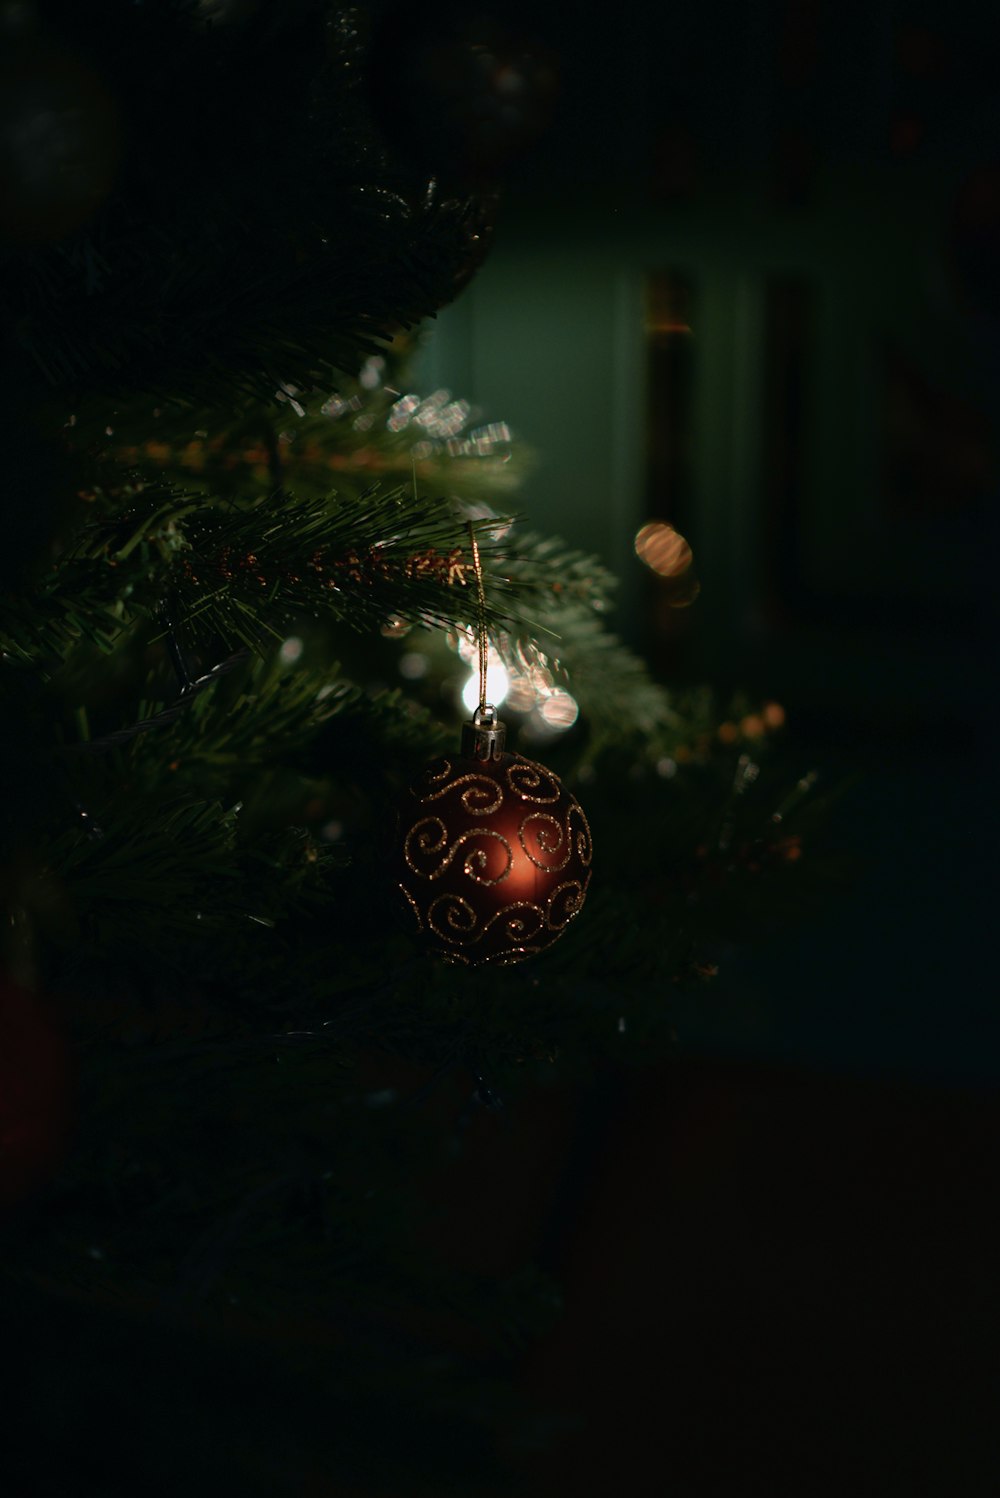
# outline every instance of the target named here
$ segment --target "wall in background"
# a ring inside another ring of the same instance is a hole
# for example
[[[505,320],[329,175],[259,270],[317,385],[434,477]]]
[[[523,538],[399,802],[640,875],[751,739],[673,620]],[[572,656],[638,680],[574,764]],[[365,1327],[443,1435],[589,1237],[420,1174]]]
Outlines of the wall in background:
[[[699,17],[651,18],[583,36],[562,32],[564,107],[556,127],[510,187],[493,254],[471,286],[438,318],[425,350],[420,382],[447,385],[511,427],[539,456],[524,502],[539,524],[599,553],[623,580],[619,628],[670,677],[719,676],[798,696],[820,712],[848,710],[858,717],[972,715],[981,696],[985,556],[998,482],[996,442],[1000,307],[993,269],[1000,244],[1000,145],[982,37],[953,9],[882,4],[851,25],[820,4],[720,6]],[[703,593],[685,616],[664,608],[631,549],[637,527],[651,516],[673,522],[692,543]]]
[[[539,455],[523,501],[537,523],[599,553],[623,579],[619,626],[668,682],[702,678],[776,695],[788,705],[802,768],[862,771],[859,787],[839,813],[839,836],[865,863],[855,894],[765,960],[725,955],[730,987],[681,1018],[686,1049],[980,1081],[996,1077],[996,1021],[986,1000],[992,844],[982,822],[996,796],[985,728],[994,714],[989,643],[994,635],[1000,357],[1000,110],[997,35],[968,6],[883,0],[852,20],[830,4],[775,1],[633,17],[586,32],[551,26],[550,43],[562,52],[565,97],[557,125],[510,185],[493,255],[460,299],[440,316],[424,351],[421,384],[447,385],[511,426]],[[655,584],[632,554],[634,532],[649,516],[670,520],[691,540],[702,591],[692,609],[659,608]]]

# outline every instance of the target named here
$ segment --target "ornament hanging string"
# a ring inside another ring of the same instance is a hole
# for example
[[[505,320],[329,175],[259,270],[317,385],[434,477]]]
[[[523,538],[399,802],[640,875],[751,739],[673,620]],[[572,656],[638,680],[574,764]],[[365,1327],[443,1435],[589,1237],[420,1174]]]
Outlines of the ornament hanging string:
[[[400,805],[393,868],[401,912],[412,930],[436,957],[470,968],[521,962],[554,943],[582,907],[591,878],[592,839],[583,808],[547,768],[505,749],[506,727],[487,698],[489,639],[483,569],[475,524],[467,526],[478,601],[479,704],[462,729],[460,753],[433,761],[410,786]],[[501,1098],[477,1071],[475,1098],[484,1107],[500,1108]],[[455,857],[470,842],[475,850]]]
[[[489,647],[486,618],[486,603],[481,559],[474,527],[474,523],[470,521],[469,526],[470,541],[478,601],[478,632],[479,684],[479,714],[485,714],[487,707],[487,676]]]

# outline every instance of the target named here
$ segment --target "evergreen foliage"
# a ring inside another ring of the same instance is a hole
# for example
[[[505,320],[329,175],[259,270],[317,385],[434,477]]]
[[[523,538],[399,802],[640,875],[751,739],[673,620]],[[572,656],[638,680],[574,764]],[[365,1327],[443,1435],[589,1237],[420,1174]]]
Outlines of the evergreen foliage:
[[[99,70],[127,131],[116,187],[80,227],[42,244],[6,243],[1,276],[12,469],[7,508],[32,507],[38,522],[13,530],[0,608],[2,992],[48,995],[76,1056],[71,1129],[57,1161],[5,1221],[6,1326],[14,1348],[37,1333],[39,1355],[59,1362],[63,1395],[25,1404],[12,1456],[16,1492],[165,1492],[205,1490],[298,1491],[312,1460],[415,1490],[421,1462],[428,1492],[471,1491],[494,1470],[497,1430],[513,1420],[494,1374],[555,1307],[556,1291],[528,1267],[508,1284],[447,1271],[424,1246],[420,1174],[461,1144],[454,1088],[480,1105],[613,1058],[637,1064],[668,1049],[674,985],[705,982],[718,942],[802,896],[793,808],[747,770],[764,728],[720,740],[710,694],[670,695],[606,628],[614,582],[595,560],[529,530],[510,511],[523,468],[503,424],[478,427],[464,402],[404,390],[398,333],[446,302],[464,262],[477,205],[419,192],[391,164],[364,115],[358,18],[304,0],[253,9],[240,24],[209,26],[195,3],[47,5],[43,34],[18,37],[24,56],[62,48]],[[381,866],[393,801],[419,764],[456,741],[455,658],[442,637],[461,638],[476,617],[467,543],[470,519],[482,539],[491,639],[509,665],[574,694],[579,723],[539,744],[528,716],[509,715],[524,745],[578,788],[594,828],[598,870],[584,914],[538,965],[476,975],[433,965],[394,928]],[[157,1424],[153,1407],[181,1368],[202,1393],[216,1377],[219,1440],[232,1440],[238,1404],[260,1402],[239,1366],[245,1343],[289,1423],[283,1437],[243,1428],[230,1466],[186,1432],[172,1457],[174,1395]],[[154,1489],[137,1447],[112,1471],[92,1438],[70,1488],[60,1449],[37,1440],[48,1419],[104,1430],[119,1403],[167,1473]],[[163,1373],[142,1366],[150,1327],[160,1327]],[[120,1368],[120,1382],[89,1381],[93,1357]],[[423,676],[400,678],[402,653],[423,653]]]

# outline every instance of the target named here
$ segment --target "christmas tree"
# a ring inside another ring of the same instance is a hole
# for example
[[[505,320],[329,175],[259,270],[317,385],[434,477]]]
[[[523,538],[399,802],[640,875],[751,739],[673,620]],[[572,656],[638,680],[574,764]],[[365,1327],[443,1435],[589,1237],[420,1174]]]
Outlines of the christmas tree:
[[[781,710],[670,692],[608,628],[615,583],[598,560],[534,531],[522,457],[499,413],[477,413],[447,392],[413,390],[408,368],[421,323],[458,294],[486,251],[504,120],[476,134],[464,72],[449,128],[410,140],[396,115],[424,74],[406,74],[406,32],[308,0],[272,5],[101,2],[6,8],[2,214],[5,501],[0,629],[4,796],[0,850],[0,1158],[6,1346],[29,1369],[6,1457],[12,1493],[258,1492],[475,1491],[502,1485],[503,1447],[524,1433],[504,1372],[519,1346],[554,1314],[559,1292],[527,1265],[514,1279],[455,1274],[436,1254],[427,1173],[460,1146],[471,1110],[502,1110],[553,1074],[648,1061],[671,1046],[671,995],[712,978],[711,943],[757,926],[799,899],[808,778],[781,795],[759,763]],[[395,907],[392,850],[395,809],[427,760],[458,753],[461,721],[477,705],[480,644],[515,747],[580,798],[593,832],[594,872],[555,919],[562,939],[541,956],[515,921],[495,961],[470,969],[460,921],[443,960],[415,942]],[[645,558],[684,605],[696,592],[686,543],[664,525],[640,538]],[[546,79],[535,70],[532,96],[543,115]]]

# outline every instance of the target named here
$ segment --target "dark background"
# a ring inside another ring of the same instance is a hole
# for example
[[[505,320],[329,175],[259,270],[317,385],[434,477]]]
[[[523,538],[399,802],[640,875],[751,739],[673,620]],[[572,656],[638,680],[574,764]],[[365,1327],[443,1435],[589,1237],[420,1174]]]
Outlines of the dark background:
[[[665,680],[744,685],[787,706],[789,762],[849,785],[828,835],[858,863],[853,888],[796,932],[722,955],[718,983],[679,1012],[677,1060],[661,1069],[516,1106],[506,1126],[480,1119],[472,1161],[448,1187],[442,1250],[499,1270],[532,1253],[567,1281],[566,1318],[529,1359],[523,1378],[538,1407],[567,1417],[547,1456],[523,1454],[524,1492],[995,1493],[1000,1482],[994,1440],[998,1314],[993,1213],[1000,1066],[992,953],[995,783],[991,673],[1000,312],[999,34],[970,5],[879,3],[857,8],[777,3],[610,9],[589,19],[548,6],[534,25],[558,59],[562,90],[554,125],[511,175],[495,252],[530,297],[530,264],[563,253],[567,276],[589,261],[638,265],[659,320],[693,325],[694,340],[649,336],[641,378],[646,422],[638,462],[646,515],[668,519],[693,541],[703,594],[683,616],[665,608],[634,562],[626,573],[625,628]],[[699,316],[715,319],[704,267],[721,260],[759,279],[753,340],[760,383],[733,444],[754,456],[721,510],[706,500],[726,421],[695,441],[699,395]],[[542,451],[561,442],[556,398],[529,434]],[[481,327],[492,264],[467,294]],[[579,528],[602,541],[602,518],[580,500]],[[864,324],[847,358],[835,330],[851,319]],[[556,491],[550,505],[563,529],[572,510]]]
[[[566,1286],[564,1315],[522,1354],[489,1362],[512,1399],[508,1438],[482,1476],[483,1491],[554,1494],[914,1494],[969,1498],[995,1493],[998,1312],[994,1210],[1000,1078],[992,936],[995,687],[991,675],[1000,323],[1000,51],[975,8],[933,3],[707,3],[695,6],[505,7],[510,25],[552,54],[561,82],[553,123],[509,173],[490,260],[440,323],[440,375],[517,426],[541,456],[530,499],[536,523],[604,553],[623,573],[621,628],[667,683],[740,687],[785,705],[788,771],[844,787],[822,849],[850,855],[853,884],[793,932],[718,952],[719,978],[672,1008],[678,1042],[671,1062],[637,1071],[609,1066],[585,1084],[563,1077],[498,1109],[470,1103],[468,1077],[438,1087],[428,1109],[463,1138],[453,1163],[425,1179],[436,1261],[497,1280],[533,1262]],[[309,1495],[399,1496],[336,1476],[328,1447],[355,1442],[344,1465],[360,1472],[379,1445],[423,1448],[434,1471],[449,1469],[449,1421],[393,1389],[341,1436],[295,1347],[197,1343],[172,1330],[137,1343],[125,1307],[68,1307],[55,1327],[26,1299],[15,1308],[15,1368],[30,1444],[47,1410],[60,1473],[80,1449],[79,1491],[187,1492],[224,1491],[265,1446],[275,1493],[319,1451]],[[600,425],[567,394],[593,296],[616,275],[646,320],[624,373],[598,337],[593,344],[610,407],[627,379],[630,421]],[[672,521],[692,542],[703,590],[694,608],[671,611],[630,552],[632,535],[648,516]],[[563,341],[546,289],[576,276],[586,292]],[[40,1448],[18,1468],[41,1474],[26,1492],[63,1495]],[[549,399],[518,412],[507,401],[543,367]],[[120,1370],[135,1365],[164,1393],[161,1407]],[[587,473],[628,476],[626,489],[586,485]],[[84,1368],[92,1407],[71,1396]]]

